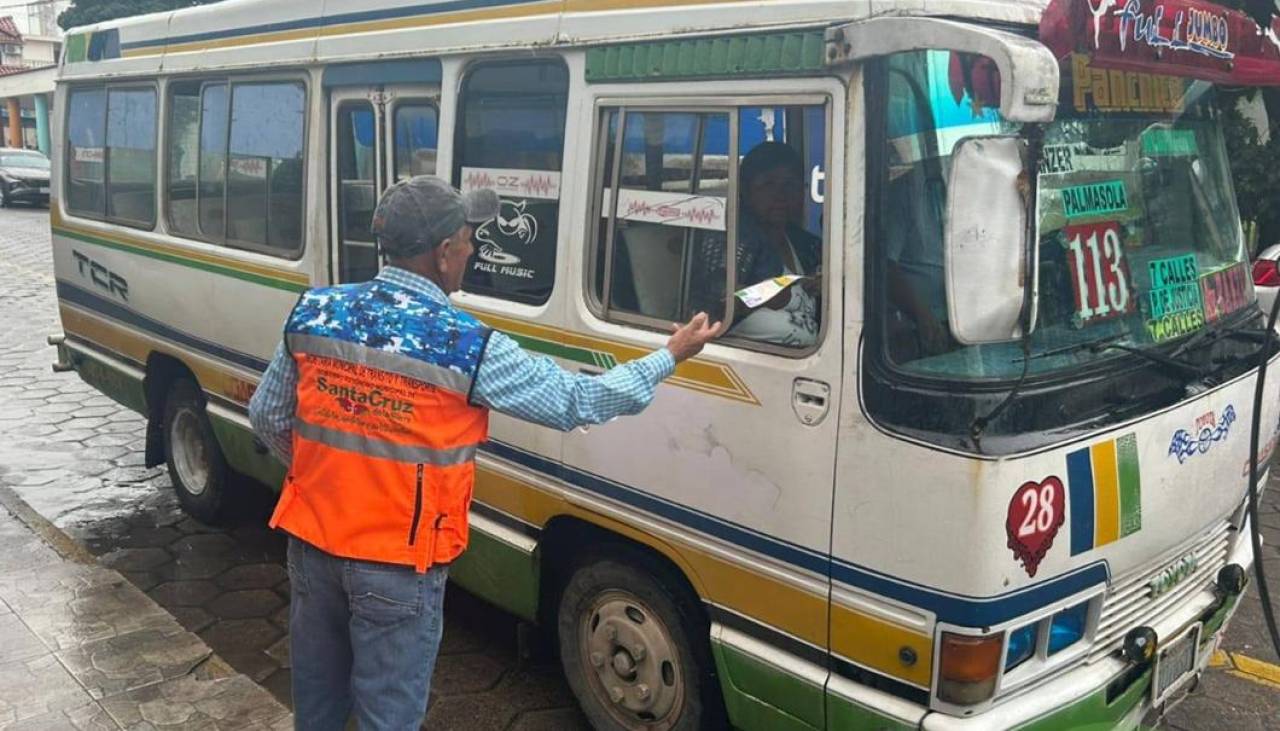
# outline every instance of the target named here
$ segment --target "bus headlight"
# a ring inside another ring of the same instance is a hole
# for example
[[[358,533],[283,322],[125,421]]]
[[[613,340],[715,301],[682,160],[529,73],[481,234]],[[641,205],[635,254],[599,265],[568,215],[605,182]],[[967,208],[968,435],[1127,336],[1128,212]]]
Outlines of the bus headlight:
[[[1010,670],[1020,665],[1035,654],[1037,638],[1040,624],[1036,622],[1017,629],[1010,632],[1005,659],[1005,670]]]
[[[938,695],[943,701],[959,705],[973,705],[990,699],[994,694],[1004,643],[1003,633],[981,636],[955,634],[943,631],[941,645]]]
[[[1053,655],[1073,645],[1084,637],[1088,621],[1090,603],[1086,602],[1062,611],[1054,615],[1050,627],[1048,655]]]

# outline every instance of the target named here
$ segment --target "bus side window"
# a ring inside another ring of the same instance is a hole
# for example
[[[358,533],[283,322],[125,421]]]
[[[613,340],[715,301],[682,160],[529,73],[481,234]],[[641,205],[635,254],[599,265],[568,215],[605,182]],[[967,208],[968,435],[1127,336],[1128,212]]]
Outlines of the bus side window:
[[[610,242],[612,251],[602,248],[598,253],[597,300],[608,303],[607,311],[611,318],[662,327],[667,323],[691,317],[695,308],[707,310],[715,318],[723,317],[728,175],[729,115],[725,113],[626,111],[619,152],[617,130],[619,110],[609,110],[607,128],[612,132],[606,148],[606,186],[597,193],[602,218],[600,243]],[[719,286],[706,278],[720,276]],[[697,260],[709,256],[718,260],[711,262]],[[602,272],[611,269],[606,283]]]
[[[66,202],[71,212],[149,229],[155,221],[156,98],[155,89],[147,87],[115,87],[72,90],[69,104]]]
[[[567,68],[560,59],[481,63],[472,68],[463,82],[457,124],[454,178],[461,189],[492,188],[503,198],[498,219],[479,227],[473,236],[477,250],[462,285],[466,291],[533,305],[546,303],[554,284],[560,201],[560,186],[569,77]]]
[[[656,111],[642,108],[604,110],[600,151],[604,176],[596,198],[601,220],[594,256],[594,298],[603,308],[605,319],[661,329],[705,311],[713,319],[732,318],[725,342],[765,349],[780,348],[799,351],[816,346],[821,326],[825,170],[827,154],[826,106],[816,105],[774,107],[746,106],[723,112]],[[760,301],[755,293],[776,284],[779,289]]]
[[[306,113],[306,94],[302,85],[294,83],[245,83],[232,86],[227,176],[227,239],[280,253],[296,252],[301,248],[303,203],[303,159]]]
[[[422,102],[408,102],[396,105],[393,118],[394,140],[393,160],[394,178],[396,183],[418,176],[435,174],[437,161],[438,112],[433,104]]]
[[[107,133],[106,138],[109,152],[107,160],[107,218],[149,228],[155,223],[156,156],[157,108],[155,90],[150,88],[112,88],[108,90]]]
[[[68,143],[65,179],[65,198],[67,209],[73,213],[98,217],[105,217],[106,183],[106,112],[107,94],[104,88],[73,89],[69,95],[67,126]]]
[[[366,100],[344,102],[338,109],[336,130],[338,181],[338,197],[341,244],[339,251],[339,281],[343,283],[368,281],[378,273],[377,250],[371,224],[378,200],[376,173],[376,130],[377,118],[373,105]]]
[[[166,183],[166,208],[169,231],[173,235],[224,243],[227,115],[227,85],[225,81],[200,81],[171,83],[167,134],[168,164]]]
[[[225,236],[226,178],[226,149],[228,102],[228,85],[224,83],[206,84],[201,92],[201,112],[199,146],[198,185],[198,221],[199,233],[204,237],[222,242]]]

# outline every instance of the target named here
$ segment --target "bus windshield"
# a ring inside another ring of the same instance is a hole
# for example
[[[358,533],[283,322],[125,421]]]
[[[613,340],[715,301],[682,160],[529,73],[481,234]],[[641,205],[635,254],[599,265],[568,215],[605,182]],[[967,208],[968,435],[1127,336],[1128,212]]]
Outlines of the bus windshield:
[[[1004,121],[996,111],[972,100],[981,88],[984,59],[930,50],[890,61],[889,167],[881,230],[886,276],[884,291],[888,357],[898,368],[921,375],[954,379],[1012,379],[1027,370],[1032,376],[1064,371],[1123,356],[1123,348],[1152,349],[1171,344],[1255,303],[1221,122],[1224,95],[1213,84],[1153,74],[1128,74],[1128,91],[1117,95],[1105,72],[1096,74],[1085,57],[1078,58],[1064,80],[1063,102],[1056,120],[1043,128],[1038,180],[1039,310],[1026,364],[1021,342],[963,347],[949,334],[942,249],[949,156],[958,141],[972,135],[1030,133],[1030,129]]]

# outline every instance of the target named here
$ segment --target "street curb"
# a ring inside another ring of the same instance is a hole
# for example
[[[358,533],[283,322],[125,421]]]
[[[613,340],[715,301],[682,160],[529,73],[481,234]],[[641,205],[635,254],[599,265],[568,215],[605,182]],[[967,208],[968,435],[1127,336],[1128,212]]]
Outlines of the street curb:
[[[0,506],[6,509],[64,558],[77,563],[91,565],[98,565],[98,561],[95,557],[68,535],[34,510],[10,487],[0,487]]]
[[[0,486],[0,508],[6,510],[66,560],[82,565],[93,566],[116,575],[123,584],[133,585],[118,571],[102,565],[99,560],[58,527],[31,508],[12,488]],[[205,680],[213,680],[231,678],[242,674],[212,649],[195,632],[189,632],[204,644],[208,653],[192,670],[191,674]],[[265,688],[254,682],[271,701],[287,711],[287,707],[275,700]],[[157,603],[171,618],[173,614]]]

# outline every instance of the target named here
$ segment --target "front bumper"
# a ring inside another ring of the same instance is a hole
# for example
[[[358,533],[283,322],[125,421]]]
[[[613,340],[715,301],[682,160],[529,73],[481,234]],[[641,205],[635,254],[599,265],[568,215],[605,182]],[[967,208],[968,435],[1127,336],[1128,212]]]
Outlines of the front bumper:
[[[1134,729],[1152,709],[1151,702],[1152,671],[1150,666],[1134,665],[1114,655],[1083,665],[1021,693],[976,716],[961,718],[935,713],[925,717],[921,729],[944,731],[973,731],[977,729],[1016,729],[1027,731]],[[1153,626],[1160,638],[1173,638],[1195,622],[1203,622],[1203,629],[1194,667],[1197,678],[1207,667],[1220,642],[1222,634],[1237,606],[1239,597],[1227,597],[1209,587],[1188,598],[1180,609]],[[1227,560],[1252,571],[1253,553],[1246,532],[1242,531]]]
[[[47,183],[42,186],[24,186],[10,185],[6,190],[6,199],[11,202],[36,203],[42,203],[47,204],[50,199],[49,187]]]

